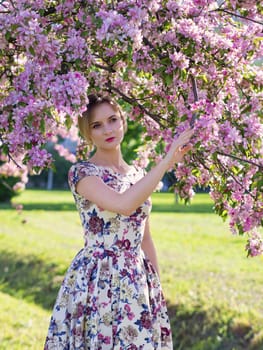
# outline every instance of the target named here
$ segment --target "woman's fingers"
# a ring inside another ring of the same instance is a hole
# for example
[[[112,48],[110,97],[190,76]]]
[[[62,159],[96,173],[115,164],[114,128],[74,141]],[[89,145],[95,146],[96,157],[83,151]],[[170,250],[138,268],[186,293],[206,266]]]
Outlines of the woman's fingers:
[[[185,130],[184,132],[180,134],[179,138],[181,139],[182,138],[190,138],[193,134],[194,133],[192,129],[188,129],[190,130]]]
[[[180,149],[180,153],[181,152],[185,153],[189,151],[189,150],[193,148],[193,146],[191,145],[182,145],[184,146],[180,147],[179,151]]]

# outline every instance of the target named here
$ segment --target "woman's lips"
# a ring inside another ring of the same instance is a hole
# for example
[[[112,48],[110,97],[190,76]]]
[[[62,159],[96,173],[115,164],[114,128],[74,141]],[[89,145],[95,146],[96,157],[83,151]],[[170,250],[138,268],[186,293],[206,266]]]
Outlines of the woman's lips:
[[[116,138],[114,137],[110,137],[112,138],[107,138],[106,140],[107,142],[111,142]]]

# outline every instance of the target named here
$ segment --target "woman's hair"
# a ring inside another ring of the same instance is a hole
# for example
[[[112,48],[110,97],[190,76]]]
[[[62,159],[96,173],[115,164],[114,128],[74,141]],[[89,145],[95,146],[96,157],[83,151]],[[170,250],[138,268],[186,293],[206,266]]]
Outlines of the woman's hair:
[[[87,143],[91,145],[92,143],[89,136],[90,132],[89,125],[92,115],[93,112],[96,107],[104,103],[108,103],[113,109],[116,112],[118,112],[123,122],[124,130],[125,133],[127,130],[127,121],[125,116],[120,107],[111,97],[107,95],[96,94],[91,94],[89,95],[88,96],[89,102],[87,105],[87,111],[83,112],[82,116],[78,116],[78,125],[80,132],[81,135]]]

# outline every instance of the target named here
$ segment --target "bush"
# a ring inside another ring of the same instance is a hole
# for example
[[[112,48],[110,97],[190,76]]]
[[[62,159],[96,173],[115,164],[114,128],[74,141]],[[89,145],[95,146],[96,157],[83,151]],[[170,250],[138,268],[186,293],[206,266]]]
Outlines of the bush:
[[[8,177],[1,174],[0,175],[0,202],[10,202],[11,199],[19,194],[19,192],[17,189],[16,192],[13,188],[13,187],[16,183],[20,181],[20,178],[18,177],[14,177],[12,176]]]

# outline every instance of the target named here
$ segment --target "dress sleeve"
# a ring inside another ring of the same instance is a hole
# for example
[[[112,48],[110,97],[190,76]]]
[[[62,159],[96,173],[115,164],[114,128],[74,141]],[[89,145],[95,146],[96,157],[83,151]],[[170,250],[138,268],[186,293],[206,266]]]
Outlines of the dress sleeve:
[[[72,165],[69,169],[68,174],[68,183],[70,188],[72,192],[78,195],[79,195],[77,191],[76,190],[76,186],[77,182],[86,176],[99,176],[99,172],[97,167],[94,166],[96,165],[91,164],[81,163],[77,163]]]

